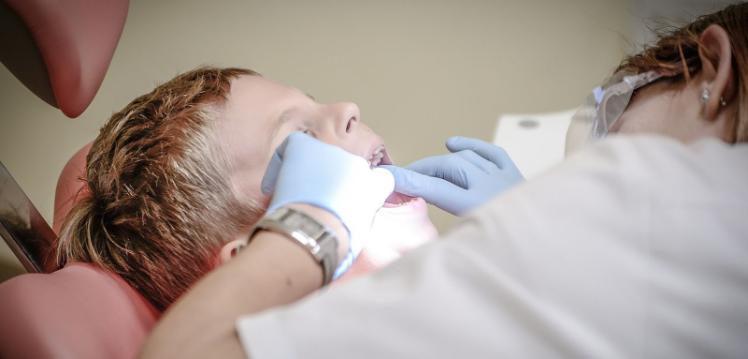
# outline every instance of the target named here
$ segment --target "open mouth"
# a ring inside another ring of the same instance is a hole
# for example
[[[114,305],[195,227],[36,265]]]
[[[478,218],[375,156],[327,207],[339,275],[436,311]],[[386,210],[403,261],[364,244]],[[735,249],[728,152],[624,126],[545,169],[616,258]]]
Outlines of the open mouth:
[[[380,145],[374,149],[368,160],[370,167],[373,168],[383,165],[391,165],[392,161],[388,154],[384,145]],[[416,199],[414,198],[398,192],[393,192],[385,201],[384,207],[390,208],[391,207],[396,207],[404,205]]]

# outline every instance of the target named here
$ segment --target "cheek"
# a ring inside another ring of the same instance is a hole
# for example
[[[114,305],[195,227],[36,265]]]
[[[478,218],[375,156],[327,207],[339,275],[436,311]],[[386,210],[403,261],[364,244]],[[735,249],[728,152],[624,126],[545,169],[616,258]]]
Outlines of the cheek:
[[[231,177],[232,190],[239,201],[247,203],[253,203],[254,206],[259,206],[266,207],[269,198],[262,193],[261,186],[261,181],[267,166],[260,168],[261,167],[248,168],[244,170],[234,172]]]
[[[374,144],[383,143],[383,140],[366,125],[360,121],[353,130],[349,133],[342,135],[335,133],[325,133],[318,135],[318,139],[328,144],[334,145],[343,149],[350,153],[366,158],[368,157],[368,154]]]

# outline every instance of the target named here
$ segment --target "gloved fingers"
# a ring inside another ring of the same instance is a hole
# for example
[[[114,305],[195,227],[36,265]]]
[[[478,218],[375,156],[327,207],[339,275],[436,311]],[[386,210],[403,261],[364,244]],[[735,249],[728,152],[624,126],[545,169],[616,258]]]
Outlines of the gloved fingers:
[[[264,194],[269,195],[273,193],[279,172],[280,172],[282,162],[281,157],[276,149],[273,154],[270,161],[265,173],[262,179],[261,185],[261,189]]]
[[[372,171],[372,176],[371,176],[373,183],[371,190],[377,192],[374,194],[374,198],[381,198],[383,203],[390,194],[394,191],[395,185],[395,179],[393,174],[389,171],[385,169],[381,168],[373,168]]]
[[[413,197],[422,197],[428,202],[448,211],[449,211],[455,201],[468,192],[459,186],[440,178],[426,175],[408,169],[390,165],[378,167],[383,168],[389,171],[393,174],[395,182],[395,191]]]
[[[446,145],[449,151],[454,152],[465,150],[471,150],[495,164],[499,169],[503,169],[507,163],[513,163],[504,149],[493,144],[477,139],[458,136],[448,138]]]
[[[458,156],[471,164],[483,172],[487,174],[492,173],[489,171],[497,169],[497,167],[494,163],[479,155],[471,150],[460,150],[462,151],[455,152],[454,155]]]
[[[518,168],[512,159],[507,155],[507,158],[503,165],[502,170],[504,171],[515,172],[521,176],[523,176],[522,175]]]
[[[425,175],[432,176],[439,176],[443,168],[449,159],[450,155],[437,155],[420,159],[407,165],[405,168],[418,172]]]
[[[467,172],[473,170],[474,166],[458,155],[451,154],[435,156],[422,159],[408,165],[405,168],[419,173],[426,176],[440,178],[465,189],[469,188],[469,176]]]
[[[284,140],[273,152],[271,159],[261,182],[261,189],[264,194],[268,195],[274,192],[275,185],[277,181],[277,178],[281,168],[283,156],[288,145],[289,141],[292,137],[296,138],[300,132],[291,132]]]
[[[302,132],[295,131],[290,133],[278,147],[274,151],[265,173],[261,182],[261,189],[263,193],[268,195],[274,192],[278,176],[282,166],[283,161],[287,151],[296,152],[307,152],[312,148],[325,151],[324,147],[329,145],[325,144]]]
[[[275,152],[282,160],[284,156],[287,148],[291,144],[298,144],[303,143],[306,141],[315,141],[312,137],[302,132],[294,131],[289,134],[280,145],[276,148]]]

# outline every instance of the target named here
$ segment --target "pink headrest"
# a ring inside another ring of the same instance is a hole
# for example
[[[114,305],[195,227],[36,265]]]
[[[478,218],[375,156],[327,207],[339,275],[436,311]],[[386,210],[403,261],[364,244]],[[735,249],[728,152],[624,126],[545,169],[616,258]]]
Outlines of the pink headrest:
[[[117,275],[88,263],[71,263],[59,270],[48,274],[27,274],[19,276],[0,284],[0,358],[132,358],[136,356],[144,339],[160,314],[143,296]],[[64,218],[77,200],[87,193],[85,182],[80,179],[84,176],[86,157],[92,144],[88,144],[76,153],[65,166],[58,181],[55,202],[54,229],[58,234]]]
[[[56,104],[64,114],[71,118],[79,116],[91,103],[103,80],[124,26],[129,4],[129,0],[67,0],[63,1],[37,0],[5,0],[6,4],[20,17],[31,34],[45,65]],[[39,75],[22,73],[16,75],[23,82]]]
[[[74,154],[66,164],[61,172],[59,176],[55,193],[54,210],[54,216],[52,226],[55,233],[59,235],[64,223],[65,218],[76,202],[88,194],[88,188],[85,181],[86,163],[87,155],[93,143],[88,143]]]
[[[0,357],[8,358],[134,358],[148,333],[157,320],[158,312],[142,296],[119,277],[89,264],[71,263],[59,271],[49,274],[27,274],[19,276],[0,284]]]

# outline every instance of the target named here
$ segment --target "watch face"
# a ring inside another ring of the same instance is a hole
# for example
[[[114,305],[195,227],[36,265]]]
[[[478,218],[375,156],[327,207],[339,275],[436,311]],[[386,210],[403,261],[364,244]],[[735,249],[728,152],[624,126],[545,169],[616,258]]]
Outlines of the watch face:
[[[316,220],[303,213],[299,212],[292,212],[284,218],[285,224],[292,228],[297,229],[303,232],[315,240],[321,236],[325,229],[322,225],[316,222]]]

